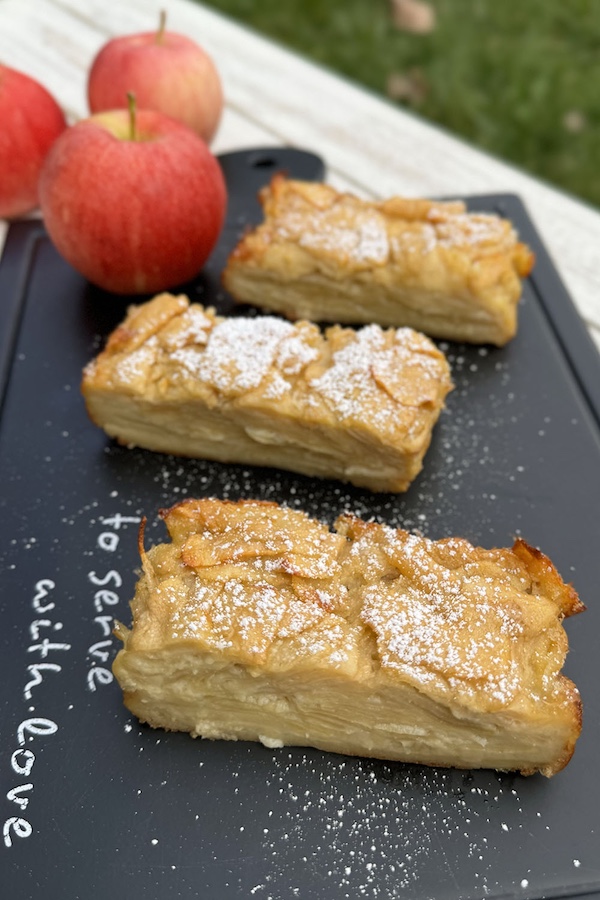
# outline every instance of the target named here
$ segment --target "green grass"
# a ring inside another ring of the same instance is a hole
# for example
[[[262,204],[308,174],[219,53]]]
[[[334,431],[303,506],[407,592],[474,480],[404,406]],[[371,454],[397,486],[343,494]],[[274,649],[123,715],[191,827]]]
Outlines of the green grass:
[[[437,11],[437,28],[427,36],[402,33],[393,27],[388,0],[210,0],[208,4],[282,43],[385,96],[391,73],[405,74],[415,68],[426,85],[425,96],[406,106],[467,140],[600,207],[600,0],[430,0]],[[564,125],[570,113],[575,120],[576,131]]]

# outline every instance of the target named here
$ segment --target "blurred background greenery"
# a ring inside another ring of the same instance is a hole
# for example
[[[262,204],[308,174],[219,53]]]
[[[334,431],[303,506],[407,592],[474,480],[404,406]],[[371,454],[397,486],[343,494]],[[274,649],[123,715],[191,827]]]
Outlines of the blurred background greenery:
[[[207,4],[424,117],[492,153],[600,207],[600,0],[430,0],[429,6],[435,11],[435,26],[425,34],[406,31],[394,24],[392,0],[203,0]]]

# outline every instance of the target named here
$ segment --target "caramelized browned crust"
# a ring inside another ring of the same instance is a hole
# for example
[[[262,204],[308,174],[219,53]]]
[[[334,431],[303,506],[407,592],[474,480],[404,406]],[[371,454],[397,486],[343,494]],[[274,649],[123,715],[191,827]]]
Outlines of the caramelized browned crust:
[[[282,313],[292,319],[349,323],[376,322],[383,326],[407,326],[436,337],[502,345],[516,334],[517,306],[521,291],[521,279],[529,275],[535,259],[530,249],[519,241],[510,222],[495,215],[468,213],[463,202],[437,202],[396,197],[380,202],[367,202],[349,194],[340,194],[329,185],[289,180],[278,174],[261,193],[265,222],[244,236],[230,257],[224,275],[224,285],[237,300]]]
[[[333,326],[324,334],[310,322],[291,323],[271,317],[225,319],[182,296],[163,295],[130,310],[125,321],[110,337],[105,349],[85,370],[82,388],[90,418],[122,443],[169,453],[225,461],[275,466],[310,475],[335,478],[380,491],[404,491],[418,473],[451,382],[447,360],[428,338],[408,329],[385,330],[373,325],[356,331]]]
[[[269,502],[189,500],[162,513],[172,540],[143,554],[144,571],[132,603],[133,630],[118,626],[124,645],[113,666],[130,710],[151,725],[213,738],[260,740],[268,746],[300,744],[343,753],[462,768],[486,767],[552,776],[570,760],[581,726],[581,702],[575,685],[560,673],[569,644],[561,620],[583,608],[572,587],[565,585],[549,559],[519,539],[511,549],[482,550],[457,537],[436,541],[346,515],[337,520],[334,531],[304,514]]]

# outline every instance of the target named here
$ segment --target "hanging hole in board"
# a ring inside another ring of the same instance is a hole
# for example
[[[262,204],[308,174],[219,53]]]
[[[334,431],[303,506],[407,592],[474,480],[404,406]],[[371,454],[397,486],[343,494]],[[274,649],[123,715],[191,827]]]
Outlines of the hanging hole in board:
[[[254,168],[271,168],[277,165],[277,161],[271,156],[267,154],[258,153],[252,155],[249,159],[249,165]]]

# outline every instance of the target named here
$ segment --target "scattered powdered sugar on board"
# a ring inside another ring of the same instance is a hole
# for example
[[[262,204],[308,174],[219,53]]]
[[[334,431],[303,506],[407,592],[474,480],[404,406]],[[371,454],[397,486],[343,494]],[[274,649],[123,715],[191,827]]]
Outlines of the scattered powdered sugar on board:
[[[552,830],[527,795],[530,781],[500,774],[436,769],[324,754],[311,749],[289,748],[273,751],[254,744],[191,740],[184,735],[167,735],[147,729],[132,718],[134,753],[150,752],[159,758],[149,769],[150,782],[140,775],[139,788],[128,782],[127,794],[137,800],[135,815],[152,815],[152,846],[161,848],[161,865],[181,864],[180,840],[189,841],[197,854],[204,847],[203,869],[231,867],[231,897],[257,896],[266,900],[331,897],[347,900],[358,898],[417,900],[430,896],[440,900],[473,900],[521,889],[523,878],[536,890],[547,882],[532,862],[507,874],[516,849],[531,839],[546,841]],[[176,833],[160,819],[161,797],[180,804]],[[169,765],[176,753],[177,767]]]
[[[232,797],[240,806],[239,838],[261,848],[260,876],[249,885],[244,874],[237,875],[241,895],[274,900],[305,895],[305,882],[319,885],[320,896],[381,898],[386,897],[423,898],[422,888],[432,870],[432,859],[443,859],[444,880],[437,885],[436,899],[486,897],[506,888],[498,860],[513,853],[516,842],[523,841],[527,819],[536,816],[538,835],[548,834],[552,827],[520,797],[512,777],[408,767],[283,748],[248,772],[247,767],[270,751],[250,745],[244,762],[231,770],[228,747],[220,749]],[[511,371],[500,355],[485,348],[461,348],[453,344],[448,350],[456,386],[436,430],[423,473],[407,495],[376,495],[332,481],[317,481],[281,471],[174,458],[135,451],[136,464],[153,480],[159,500],[154,505],[167,506],[187,497],[208,496],[273,500],[304,511],[330,524],[343,511],[437,537],[448,536],[447,521],[455,520],[458,505],[464,510],[464,526],[453,533],[465,535],[490,533],[485,545],[506,544],[519,526],[520,509],[516,504],[507,523],[498,517],[496,472],[506,481],[504,459],[518,460],[508,475],[517,497],[528,467],[513,447],[506,451],[511,430],[522,414],[511,392]],[[481,370],[494,372],[494,382],[485,401],[486,428],[471,401],[472,384]],[[247,787],[256,780],[263,784],[271,803],[266,812],[249,806]],[[542,876],[521,866],[512,881],[515,893],[533,890]],[[163,539],[162,525],[150,519],[146,543]],[[107,455],[124,460],[130,452],[109,444]],[[212,778],[222,779],[222,771],[212,764]],[[202,761],[202,745],[194,748]]]
[[[183,797],[177,819],[205,849],[223,813],[218,803],[207,808],[204,801],[212,785],[218,785],[217,797],[231,806],[240,825],[203,857],[202,867],[231,867],[231,895],[283,900],[290,897],[385,898],[421,899],[432,870],[437,871],[436,900],[461,897],[473,900],[509,890],[529,897],[545,887],[544,874],[520,863],[509,884],[502,880],[504,868],[529,837],[539,843],[562,826],[540,810],[532,781],[487,773],[467,773],[351,759],[300,749],[269,751],[259,745],[214,744],[151,731],[129,717],[111,686],[113,718],[107,727],[139,763],[126,787],[122,814],[133,834],[154,854],[162,878],[178,878],[197,857],[180,852],[181,835],[160,823],[177,796]],[[510,366],[502,352],[447,346],[456,387],[436,429],[423,472],[407,495],[376,495],[332,481],[321,482],[281,471],[182,459],[117,446],[98,434],[98,457],[82,456],[98,478],[96,488],[82,501],[75,491],[54,510],[63,535],[85,533],[84,570],[95,568],[93,543],[101,520],[114,505],[132,516],[148,515],[147,546],[166,537],[156,511],[191,496],[270,499],[307,512],[330,524],[343,510],[439,538],[453,532],[489,545],[506,544],[519,525],[522,507],[519,496],[533,464],[511,437],[523,414],[514,390]],[[124,580],[118,614],[126,623],[137,563],[134,528],[120,533],[119,568]],[[64,436],[64,453],[48,456],[44,463],[47,472],[78,463],[79,442]],[[28,561],[49,537],[31,528],[20,532],[9,550],[26,549]],[[555,865],[571,870],[574,881],[589,862],[581,852],[567,846]],[[531,428],[543,445],[555,423],[533,409]],[[473,387],[484,378],[490,377],[486,398],[473,407]],[[54,420],[40,427],[75,434],[75,426]],[[250,884],[244,874],[253,860],[255,878]],[[57,557],[61,545],[53,535],[53,552]]]
[[[489,881],[488,859],[505,832],[497,825],[498,808],[513,819],[522,813],[520,795],[500,776],[495,776],[490,790],[488,775],[405,766],[370,760],[351,759],[284,748],[273,755],[270,774],[266,776],[265,791],[279,798],[276,807],[268,810],[252,827],[261,840],[265,863],[262,879],[253,886],[253,895],[268,900],[279,900],[292,896],[307,896],[301,887],[307,879],[297,872],[298,860],[312,876],[308,882],[321,884],[321,896],[381,898],[423,898],[423,889],[433,890],[431,854],[445,855],[444,875],[435,888],[435,898],[488,896],[496,886]]]

